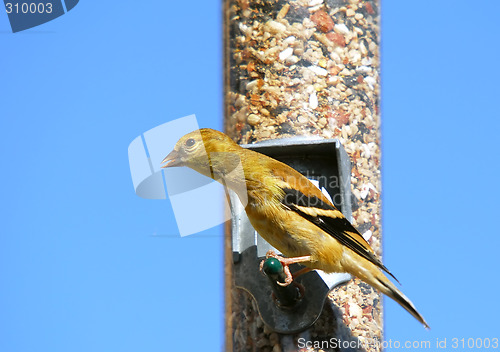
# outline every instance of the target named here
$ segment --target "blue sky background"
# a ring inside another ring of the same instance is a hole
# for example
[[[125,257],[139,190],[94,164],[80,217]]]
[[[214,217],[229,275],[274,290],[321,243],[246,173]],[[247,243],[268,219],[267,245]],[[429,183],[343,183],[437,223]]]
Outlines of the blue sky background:
[[[6,14],[0,15],[0,168],[0,351],[171,351],[188,346],[192,350],[221,351],[223,343],[222,229],[218,228],[181,239],[168,201],[143,200],[134,194],[127,157],[128,144],[138,135],[165,122],[194,113],[202,127],[222,128],[221,2],[194,0],[187,5],[181,2],[82,1],[67,14],[47,24],[12,35]],[[425,316],[433,330],[426,331],[393,301],[385,300],[386,339],[403,341],[447,339],[449,351],[454,338],[498,338],[499,246],[498,216],[499,170],[498,134],[500,130],[499,88],[498,1],[412,1],[386,0],[383,4],[383,138],[384,262],[403,282],[403,289]]]

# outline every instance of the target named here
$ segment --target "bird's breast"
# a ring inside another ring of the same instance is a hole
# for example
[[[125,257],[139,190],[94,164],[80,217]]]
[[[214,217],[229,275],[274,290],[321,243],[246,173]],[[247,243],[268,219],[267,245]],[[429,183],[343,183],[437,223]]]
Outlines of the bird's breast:
[[[284,214],[279,214],[280,209],[276,209],[271,206],[256,205],[250,202],[246,208],[247,215],[254,229],[270,244],[288,257],[297,256],[300,251],[297,241],[292,238],[289,234],[282,218]]]
[[[343,248],[340,243],[331,236],[309,221],[306,220],[295,212],[282,208],[266,207],[261,204],[257,205],[249,203],[246,209],[249,220],[256,231],[270,244],[288,257],[311,256],[312,259],[310,263],[303,263],[307,266],[316,269],[320,269],[329,272],[340,272],[344,271],[340,265],[340,259],[343,253]]]

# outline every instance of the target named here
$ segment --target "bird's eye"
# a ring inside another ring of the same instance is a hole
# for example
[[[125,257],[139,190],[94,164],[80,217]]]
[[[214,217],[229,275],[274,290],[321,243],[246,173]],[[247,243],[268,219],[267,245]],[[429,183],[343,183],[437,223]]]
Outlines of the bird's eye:
[[[194,145],[195,144],[195,140],[191,138],[187,140],[186,139],[185,145],[188,147],[190,147]]]

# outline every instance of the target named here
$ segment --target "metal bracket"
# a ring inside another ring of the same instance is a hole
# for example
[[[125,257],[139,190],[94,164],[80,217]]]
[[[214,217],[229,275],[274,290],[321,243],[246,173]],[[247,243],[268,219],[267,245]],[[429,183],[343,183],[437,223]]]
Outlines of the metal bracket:
[[[304,286],[304,295],[296,304],[289,308],[280,306],[272,298],[273,290],[268,280],[259,270],[259,265],[268,250],[279,252],[266,242],[252,227],[236,194],[230,191],[232,222],[232,239],[235,285],[249,292],[256,301],[261,316],[264,322],[276,332],[287,334],[297,333],[310,327],[318,319],[328,292],[335,287],[350,280],[351,276],[345,273],[338,273],[328,274],[321,271],[313,271],[298,277],[295,281]],[[274,158],[287,164],[303,174],[318,185],[320,189],[331,198],[333,203],[350,221],[352,216],[350,182],[351,166],[349,157],[337,139],[315,139],[304,137],[271,140],[243,146]],[[298,269],[299,265],[291,265],[292,273]]]

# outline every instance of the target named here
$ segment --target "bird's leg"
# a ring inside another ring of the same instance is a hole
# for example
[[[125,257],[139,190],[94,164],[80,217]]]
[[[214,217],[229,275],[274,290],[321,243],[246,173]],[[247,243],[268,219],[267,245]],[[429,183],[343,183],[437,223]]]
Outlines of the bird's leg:
[[[283,269],[286,277],[284,283],[277,282],[280,286],[288,286],[292,282],[294,278],[311,270],[310,268],[304,268],[296,272],[295,275],[292,275],[288,266],[294,263],[298,263],[308,261],[310,260],[310,256],[305,256],[289,258],[285,258],[276,254],[274,251],[271,250],[266,253],[266,259],[272,257],[280,261],[283,266]],[[264,260],[263,260],[260,265],[261,272],[262,271]]]
[[[301,269],[292,274],[293,278],[294,279],[295,279],[300,276],[304,274],[313,270],[314,269],[307,267],[305,267]]]

